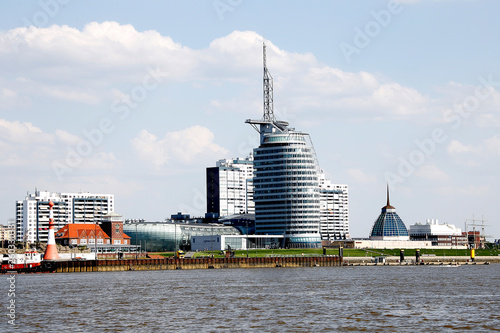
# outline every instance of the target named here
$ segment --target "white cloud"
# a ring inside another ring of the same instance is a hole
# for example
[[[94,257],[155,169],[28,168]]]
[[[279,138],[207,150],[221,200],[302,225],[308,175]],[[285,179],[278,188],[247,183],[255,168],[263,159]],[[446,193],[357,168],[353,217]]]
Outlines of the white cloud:
[[[42,132],[42,130],[31,123],[22,123],[18,121],[8,121],[4,119],[0,119],[0,139],[1,139],[12,144],[19,145],[35,144],[40,142],[49,143],[53,143],[53,138],[52,136]]]
[[[262,37],[253,31],[235,31],[226,36],[213,40],[208,48],[196,50],[186,47],[155,31],[138,32],[132,25],[121,25],[116,22],[91,22],[81,30],[65,26],[54,25],[47,28],[18,28],[0,33],[0,71],[10,77],[8,95],[25,95],[27,100],[36,96],[89,104],[93,104],[117,94],[118,88],[126,84],[141,84],[148,67],[158,68],[162,72],[163,82],[180,81],[202,82],[209,80],[212,85],[223,82],[240,84],[244,90],[239,101],[240,105],[248,105],[255,102],[255,80],[261,72]],[[382,80],[367,72],[351,73],[322,64],[310,53],[303,54],[288,52],[267,41],[268,66],[275,79],[275,92],[276,108],[286,108],[289,114],[318,112],[325,117],[349,117],[371,119],[403,118],[426,113],[429,99],[414,89],[386,80]],[[213,109],[232,107],[236,104],[230,99],[226,101],[219,98],[211,104]],[[8,37],[14,35],[23,42],[17,52],[10,48]]]
[[[465,145],[461,143],[457,140],[452,140],[447,147],[447,150],[450,155],[467,153],[476,151],[472,145]]]
[[[48,178],[57,176],[52,168],[53,161],[65,162],[66,153],[69,148],[74,148],[78,143],[82,141],[82,138],[63,130],[58,129],[53,133],[48,133],[28,122],[10,121],[4,119],[0,119],[0,155],[3,157],[0,160],[0,166],[10,168],[26,168],[32,172],[45,174]],[[79,170],[84,172],[96,170],[108,170],[116,166],[118,162],[113,153],[104,152],[96,150],[92,155],[82,158],[82,162],[77,167]]]
[[[373,175],[369,175],[359,169],[348,169],[347,172],[350,177],[356,182],[362,184],[371,184],[376,183],[376,179]]]
[[[490,193],[490,189],[488,185],[480,186],[471,186],[473,185],[465,187],[461,186],[450,186],[440,187],[436,188],[437,192],[443,195],[455,197],[460,196],[474,197],[475,196],[486,196]]]
[[[457,140],[452,140],[448,146],[447,150],[450,155],[455,155],[462,154],[471,153],[485,157],[500,155],[500,134],[495,136],[484,140],[481,143],[475,146],[473,145],[465,145]]]
[[[420,177],[426,179],[434,181],[447,181],[449,178],[447,174],[436,166],[427,164],[422,166],[417,170],[415,174]]]
[[[200,160],[206,159],[212,161],[227,153],[226,149],[214,143],[214,134],[208,129],[201,126],[194,126],[186,129],[174,132],[166,133],[163,139],[160,139],[146,130],[142,130],[132,141],[132,146],[136,154],[142,159],[144,163],[151,165],[157,170],[168,165],[177,164],[188,165],[193,164],[200,165]]]

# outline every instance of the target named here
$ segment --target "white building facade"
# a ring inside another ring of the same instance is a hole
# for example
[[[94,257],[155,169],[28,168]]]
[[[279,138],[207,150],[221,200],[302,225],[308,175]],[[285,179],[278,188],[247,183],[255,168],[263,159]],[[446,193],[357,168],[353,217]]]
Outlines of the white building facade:
[[[216,167],[207,168],[206,181],[207,179],[207,213],[216,213],[220,217],[242,214],[253,214],[255,210],[253,199],[253,156],[251,155],[246,158],[226,159],[220,160],[216,162]]]
[[[320,231],[322,240],[333,240],[348,239],[350,238],[349,227],[349,210],[348,189],[348,185],[342,184],[334,184],[321,173],[319,177],[320,197]]]
[[[24,200],[16,202],[16,240],[30,243],[41,242],[46,242],[48,237],[49,217],[49,200],[54,203],[53,211],[54,217],[54,228],[58,230],[68,223],[91,223],[102,222],[102,216],[114,211],[114,195],[110,194],[76,193],[60,193],[36,190],[34,194],[27,194]]]

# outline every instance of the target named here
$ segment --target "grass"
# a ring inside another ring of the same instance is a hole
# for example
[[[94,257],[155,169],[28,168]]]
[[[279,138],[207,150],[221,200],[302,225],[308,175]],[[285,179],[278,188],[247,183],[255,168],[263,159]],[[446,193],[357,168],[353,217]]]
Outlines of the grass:
[[[252,258],[257,257],[280,256],[303,256],[323,255],[323,249],[248,249],[248,256]],[[343,249],[344,257],[365,257],[388,256],[400,256],[400,249]],[[448,256],[470,256],[470,250],[462,249],[420,249],[420,255],[432,255],[445,257]],[[198,258],[209,257],[212,255],[216,258],[222,258],[226,256],[218,251],[199,251],[194,254],[193,258]],[[498,256],[500,253],[499,249],[490,250],[488,249],[476,249],[476,256]],[[242,258],[247,256],[247,250],[235,250],[235,257]],[[414,257],[416,249],[404,249],[404,253],[405,257]],[[328,248],[325,255],[339,255],[339,249]],[[174,252],[164,252],[162,253],[154,253],[168,257],[172,257]]]

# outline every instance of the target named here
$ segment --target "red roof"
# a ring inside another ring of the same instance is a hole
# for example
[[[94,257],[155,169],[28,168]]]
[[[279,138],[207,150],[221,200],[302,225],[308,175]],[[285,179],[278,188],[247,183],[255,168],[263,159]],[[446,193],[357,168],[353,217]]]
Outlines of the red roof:
[[[100,235],[103,238],[110,238],[101,228],[99,225],[93,224],[79,224],[71,223],[66,225],[55,233],[55,238],[79,238],[93,236],[96,231],[99,238]]]

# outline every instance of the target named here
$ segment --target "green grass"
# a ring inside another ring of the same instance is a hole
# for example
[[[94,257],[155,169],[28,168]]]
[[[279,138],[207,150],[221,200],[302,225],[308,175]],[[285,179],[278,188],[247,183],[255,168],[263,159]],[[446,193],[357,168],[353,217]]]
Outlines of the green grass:
[[[302,256],[323,255],[323,249],[248,249],[248,256],[252,258],[257,257],[280,256]],[[388,256],[400,256],[400,249],[343,249],[344,257],[365,257]],[[470,256],[470,250],[460,249],[420,249],[421,255],[450,256]],[[200,258],[212,256],[216,258],[221,258],[226,257],[218,251],[199,251],[194,254],[193,258]],[[476,256],[496,256],[500,254],[500,250],[476,249]],[[242,258],[247,256],[247,250],[235,250],[235,257]],[[338,255],[340,250],[332,248],[326,248],[326,255]],[[405,249],[404,252],[405,257],[414,257],[416,249]],[[172,257],[174,252],[165,252],[163,253],[154,253],[168,257]]]

